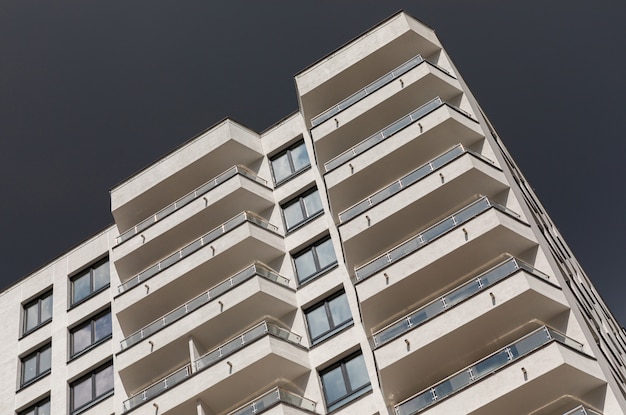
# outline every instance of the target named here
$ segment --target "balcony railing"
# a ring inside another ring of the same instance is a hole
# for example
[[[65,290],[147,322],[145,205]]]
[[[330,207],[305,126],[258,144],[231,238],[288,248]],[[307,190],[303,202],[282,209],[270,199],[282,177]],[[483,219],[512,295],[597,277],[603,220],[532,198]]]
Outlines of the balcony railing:
[[[413,415],[449,397],[491,374],[528,355],[543,346],[555,341],[578,351],[583,351],[583,345],[576,341],[553,329],[543,326],[467,368],[462,370],[438,383],[400,403],[395,406],[396,415]]]
[[[476,295],[497,283],[515,274],[520,270],[524,270],[537,277],[548,281],[550,277],[533,268],[532,266],[521,261],[515,258],[509,258],[496,266],[438,298],[391,324],[380,330],[373,335],[375,346],[379,347],[387,343],[405,333],[427,322],[462,302]]]
[[[284,286],[289,287],[289,279],[285,278],[261,263],[256,263],[215,286],[179,307],[130,335],[121,341],[121,349],[124,350],[136,344],[155,333],[170,325],[204,305],[210,302],[254,277],[259,276]]]
[[[157,222],[163,219],[179,209],[185,206],[194,200],[204,195],[211,190],[238,174],[257,182],[267,186],[267,181],[259,177],[253,172],[244,166],[240,165],[236,165],[182,197],[136,225],[118,236],[116,241],[118,245],[122,243],[148,228]]]
[[[440,97],[436,97],[407,115],[396,121],[374,134],[355,145],[324,164],[326,172],[331,171],[389,138],[401,130],[416,122],[445,104],[446,105],[471,119],[471,115],[465,111],[457,107],[443,101]]]
[[[494,162],[474,151],[464,148],[462,144],[458,144],[449,150],[416,169],[415,170],[359,202],[342,212],[338,215],[340,222],[344,223],[388,199],[406,188],[430,175],[432,173],[463,155],[463,154],[468,153],[493,166]]]
[[[582,405],[581,405],[563,414],[564,415],[602,415],[598,412],[590,409]]]
[[[129,411],[165,392],[169,389],[183,382],[188,378],[197,373],[206,369],[257,340],[267,335],[276,337],[294,344],[300,344],[301,336],[293,333],[273,323],[264,321],[224,344],[223,344],[192,362],[182,367],[123,402],[124,412]]]
[[[486,197],[482,197],[455,213],[423,231],[410,239],[400,244],[384,254],[355,269],[355,277],[356,283],[363,281],[383,269],[420,249],[434,240],[458,227],[491,208],[495,208],[513,217],[520,218],[518,214],[499,204],[492,202]]]
[[[274,388],[253,401],[227,414],[228,415],[255,415],[263,412],[281,403],[284,403],[297,408],[310,412],[315,412],[316,402],[310,400],[280,388]]]
[[[374,92],[380,89],[419,65],[425,62],[443,72],[449,76],[454,78],[447,70],[429,61],[424,59],[419,54],[408,61],[391,71],[376,80],[343,100],[337,104],[311,119],[311,125],[314,127],[324,122]]]
[[[203,247],[244,223],[249,222],[274,232],[278,232],[278,228],[259,216],[251,212],[246,211],[239,214],[186,246],[147,269],[141,272],[129,280],[118,286],[118,292],[121,294],[146,281],[162,271],[194,253]]]

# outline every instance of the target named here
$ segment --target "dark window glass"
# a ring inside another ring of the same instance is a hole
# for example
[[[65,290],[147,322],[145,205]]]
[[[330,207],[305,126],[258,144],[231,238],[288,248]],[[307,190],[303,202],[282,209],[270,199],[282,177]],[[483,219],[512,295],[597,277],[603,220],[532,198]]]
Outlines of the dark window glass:
[[[71,357],[110,337],[112,333],[111,314],[109,310],[96,316],[76,327],[72,329],[70,333],[71,341]]]
[[[46,323],[52,319],[52,291],[49,291],[36,299],[28,303],[23,306],[23,335]]]
[[[310,165],[310,163],[304,142],[300,141],[288,149],[272,158],[271,163],[275,183],[279,183],[284,181],[290,177],[301,171]]]
[[[47,344],[47,345],[25,357],[21,358],[21,385],[23,386],[30,383],[51,371],[51,344]]]
[[[71,412],[73,413],[98,400],[104,397],[113,391],[113,366],[111,361],[110,363],[95,370],[86,376],[77,380],[70,385],[71,403]]]
[[[37,403],[33,406],[19,413],[19,415],[51,415],[50,408],[50,402],[49,398],[47,398]]]
[[[283,213],[287,230],[291,230],[316,216],[323,211],[322,205],[318,190],[316,189],[289,202],[283,206]]]
[[[320,372],[320,377],[322,382],[327,408],[329,412],[334,410],[367,392],[371,389],[370,381],[362,354],[358,353],[342,360],[324,371]]]
[[[321,303],[314,306],[305,312],[309,334],[311,338],[311,343],[316,344],[324,340],[347,326],[352,322],[352,318],[345,293],[346,292],[342,292],[325,300]]]
[[[298,280],[301,283],[315,276],[334,265],[337,261],[331,239],[326,239],[315,244],[293,256]]]
[[[109,263],[107,258],[83,270],[75,276],[71,278],[71,298],[72,304],[78,303],[104,288],[108,286],[110,282]]]

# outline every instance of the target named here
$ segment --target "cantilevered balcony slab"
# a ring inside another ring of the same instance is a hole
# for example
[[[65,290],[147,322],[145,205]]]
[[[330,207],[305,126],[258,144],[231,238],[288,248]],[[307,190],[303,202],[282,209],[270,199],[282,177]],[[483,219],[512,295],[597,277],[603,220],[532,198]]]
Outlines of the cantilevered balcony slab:
[[[135,226],[118,238],[118,245],[114,247],[112,259],[121,278],[127,278],[141,271],[162,258],[193,241],[205,233],[231,218],[243,209],[260,212],[272,206],[274,202],[272,191],[265,180],[259,178],[242,166],[235,166],[177,202],[169,205],[160,212]]]
[[[565,395],[580,397],[605,384],[601,370],[595,359],[568,346],[553,340],[521,358],[494,370],[466,387],[461,384],[445,385],[445,389],[454,391],[423,408],[428,403],[415,401],[401,403],[395,407],[396,415],[410,415],[421,413],[430,415],[441,414],[497,415],[501,414],[522,415],[532,413]],[[443,389],[444,385],[432,385]]]
[[[458,81],[448,73],[427,61],[423,61],[419,65],[377,90],[365,96],[353,104],[312,129],[311,133],[316,151],[318,162],[322,165],[351,147],[364,137],[368,137],[422,105],[438,96],[445,102],[455,102],[454,98],[462,95],[462,89]]]
[[[334,212],[341,212],[371,194],[456,145],[461,144],[467,148],[484,137],[482,130],[477,122],[451,106],[433,101],[429,106],[425,116],[411,122],[403,128],[389,135],[383,132],[369,138],[361,137],[362,141],[352,149],[340,155],[326,164],[325,168],[327,172],[324,176],[331,204]]]
[[[518,271],[482,290],[420,324],[416,320],[416,324],[376,349],[375,354],[384,391],[388,398],[403,399],[437,381],[477,360],[568,310],[567,302],[561,290],[543,277],[531,274],[525,270]],[[478,284],[471,283],[465,290],[478,289]],[[419,376],[415,376],[415,368],[419,368]]]
[[[359,37],[296,75],[295,79],[300,99],[300,108],[309,127],[310,119],[413,57],[419,54],[427,58],[436,54],[442,49],[432,29],[403,13],[398,13],[380,24],[364,35]]]
[[[111,210],[119,230],[123,232],[191,191],[232,166],[239,164],[251,166],[264,156],[259,135],[231,120],[225,120],[183,145],[155,163],[147,167],[115,187],[111,191]]]
[[[116,366],[125,384],[136,385],[158,376],[180,366],[189,359],[188,339],[191,337],[202,346],[210,348],[235,335],[259,320],[259,316],[269,316],[277,320],[296,309],[297,305],[293,289],[289,288],[287,280],[275,274],[260,276],[264,272],[254,272],[250,278],[250,267],[230,279],[223,282],[208,292],[196,298],[131,334],[121,342],[121,350],[117,355]],[[219,291],[229,290],[219,296]],[[237,284],[239,278],[244,281]],[[236,285],[228,289],[232,283]],[[213,297],[208,299],[212,292]]]
[[[253,215],[244,212],[181,250],[157,263],[126,281],[118,289],[119,294],[114,299],[117,316],[123,332],[127,333],[151,322],[223,280],[241,270],[254,261],[269,263],[284,254],[283,238],[276,233],[276,228]]]
[[[160,414],[179,413],[187,407],[195,407],[196,401],[201,400],[215,413],[223,413],[240,402],[242,396],[250,396],[258,392],[260,386],[275,384],[277,380],[293,380],[305,374],[310,370],[306,349],[298,345],[299,337],[287,332],[289,339],[272,334],[253,336],[248,340],[234,339],[230,343],[236,341],[239,346],[232,353],[226,350],[229,346],[225,345],[223,357],[213,357],[220,350],[215,350],[182,368],[134,395],[124,402],[124,408],[128,413],[131,409],[133,414],[154,414],[153,402],[158,405]],[[258,328],[252,328],[250,332],[258,331]]]
[[[339,214],[339,220],[345,220],[339,227],[347,263],[350,269],[357,264],[361,264],[385,251],[414,234],[416,230],[425,228],[436,220],[477,194],[494,196],[508,188],[504,174],[490,162],[457,146],[443,156],[449,159],[442,167],[432,170],[429,163],[422,167],[356,204],[353,208]],[[415,176],[422,178],[413,182]]]
[[[355,282],[360,302],[364,325],[369,329],[381,327],[392,316],[405,314],[408,309],[418,304],[423,304],[459,284],[458,279],[470,270],[479,269],[505,253],[518,256],[536,245],[535,239],[529,226],[510,214],[501,211],[493,207],[462,223],[438,234],[432,241],[407,251],[405,255],[389,262],[384,255],[356,269],[357,278]],[[438,230],[440,226],[436,225],[423,233]],[[404,247],[404,243],[397,246]]]

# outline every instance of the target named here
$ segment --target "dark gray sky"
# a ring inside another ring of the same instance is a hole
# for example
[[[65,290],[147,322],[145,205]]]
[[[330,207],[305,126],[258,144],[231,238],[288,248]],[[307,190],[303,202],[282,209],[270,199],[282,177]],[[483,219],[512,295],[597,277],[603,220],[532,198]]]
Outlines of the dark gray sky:
[[[290,1],[251,1],[59,0],[53,1],[7,0],[0,3],[0,253],[0,289],[18,280],[112,222],[108,189],[227,115],[259,132],[298,108],[293,75],[401,8],[432,26],[565,238],[618,319],[626,323],[624,260],[626,227],[626,196],[624,192],[626,115],[623,102],[626,96],[626,2],[565,0],[487,1],[447,0],[397,1],[340,0]]]

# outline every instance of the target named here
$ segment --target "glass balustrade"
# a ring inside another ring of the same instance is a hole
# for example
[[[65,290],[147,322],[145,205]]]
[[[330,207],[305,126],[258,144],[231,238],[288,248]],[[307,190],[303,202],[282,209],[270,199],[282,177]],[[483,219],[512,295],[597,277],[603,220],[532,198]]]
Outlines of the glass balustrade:
[[[426,163],[396,181],[364,199],[342,212],[338,215],[340,223],[344,223],[386,200],[415,183],[425,178],[437,170],[445,166],[466,153],[470,154],[494,166],[494,163],[480,154],[464,148],[460,143],[449,150]]]
[[[191,376],[212,366],[223,359],[241,350],[249,344],[267,335],[279,338],[294,344],[300,344],[301,336],[293,333],[273,323],[264,321],[200,357],[193,362],[182,367],[123,402],[124,411],[129,411],[149,400],[163,393],[168,389],[181,383]]]
[[[524,270],[534,276],[546,280],[550,280],[548,276],[536,270],[530,265],[511,257],[487,271],[473,278],[469,281],[407,315],[376,332],[373,336],[375,346],[379,347],[389,342],[403,334],[423,324],[460,303],[474,296],[497,283],[513,275],[520,270]]]
[[[601,415],[600,413],[594,410],[592,410],[582,405],[581,405],[563,414],[564,415]]]
[[[357,283],[366,279],[395,262],[413,253],[441,236],[465,223],[491,208],[495,208],[512,216],[519,218],[518,214],[499,204],[492,202],[486,197],[481,198],[448,217],[426,229],[417,235],[399,245],[382,255],[355,269],[355,282]]]
[[[121,349],[124,350],[136,344],[155,333],[168,326],[194,311],[204,305],[214,300],[223,294],[233,289],[254,277],[259,276],[284,286],[289,287],[289,280],[264,265],[260,263],[256,263],[215,286],[179,307],[130,335],[121,341]]]
[[[314,412],[316,406],[315,402],[280,388],[275,388],[258,398],[227,414],[228,415],[251,415],[261,413],[281,403],[285,403],[297,408],[299,408],[310,412]]]
[[[467,368],[462,370],[419,393],[394,406],[396,415],[412,415],[418,413],[435,404],[453,395],[487,376],[528,355],[543,346],[555,341],[582,352],[583,348],[582,344],[546,326],[544,326],[501,349]]]
[[[121,294],[149,279],[169,267],[194,253],[203,247],[246,222],[250,222],[270,231],[277,233],[278,228],[259,216],[251,212],[246,212],[241,213],[228,221],[221,225],[174,253],[143,271],[138,274],[129,280],[118,286],[118,292]]]
[[[454,78],[447,70],[429,61],[424,59],[419,54],[393,70],[389,72],[343,100],[337,104],[311,119],[312,128],[324,122],[367,96],[380,89],[424,62],[433,67],[438,69],[450,77]]]

